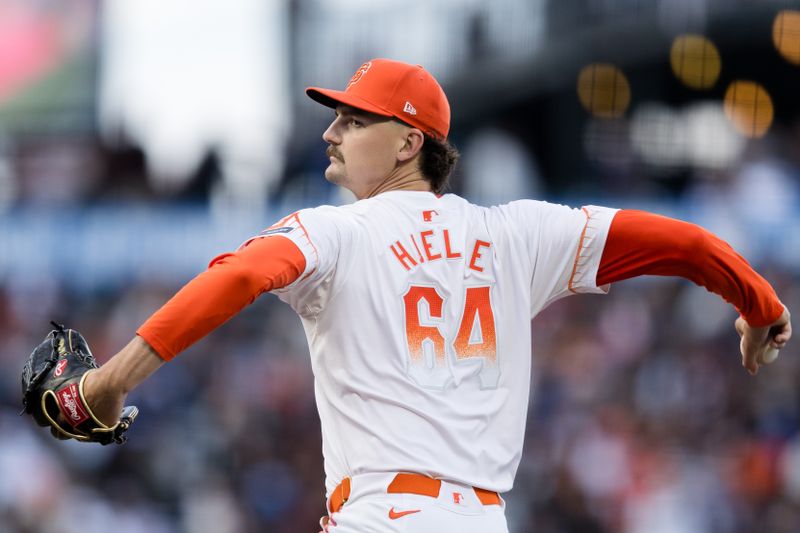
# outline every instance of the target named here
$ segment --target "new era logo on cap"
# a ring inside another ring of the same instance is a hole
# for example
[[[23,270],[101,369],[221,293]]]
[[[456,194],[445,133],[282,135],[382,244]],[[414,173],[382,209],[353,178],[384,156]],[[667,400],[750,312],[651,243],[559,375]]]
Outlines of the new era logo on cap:
[[[327,107],[336,108],[339,104],[387,117],[395,117],[433,137],[444,139],[449,132],[450,122],[450,108],[445,93],[434,77],[421,66],[387,59],[376,58],[362,64],[348,82],[344,91],[312,87],[305,89],[308,96]]]

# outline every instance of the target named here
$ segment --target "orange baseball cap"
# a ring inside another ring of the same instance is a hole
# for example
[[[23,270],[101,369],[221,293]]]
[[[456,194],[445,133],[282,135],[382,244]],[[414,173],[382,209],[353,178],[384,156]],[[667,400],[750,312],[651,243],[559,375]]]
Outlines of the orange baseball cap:
[[[380,115],[395,117],[433,137],[446,138],[450,128],[450,108],[446,95],[434,77],[421,66],[392,60],[378,58],[365,62],[354,74],[343,91],[312,87],[306,88],[306,94],[318,103],[333,108],[341,104]]]

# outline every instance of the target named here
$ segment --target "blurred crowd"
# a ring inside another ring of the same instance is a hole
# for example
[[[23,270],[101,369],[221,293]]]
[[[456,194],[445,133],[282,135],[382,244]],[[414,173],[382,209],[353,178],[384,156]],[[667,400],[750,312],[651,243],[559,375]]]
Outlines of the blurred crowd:
[[[505,495],[511,532],[560,533],[622,532],[626,533],[791,532],[800,530],[800,360],[793,346],[773,365],[751,378],[740,365],[733,310],[721,300],[686,281],[650,277],[616,284],[608,296],[577,296],[557,302],[533,321],[534,370],[525,449],[514,489]],[[269,294],[156,373],[128,399],[142,410],[126,445],[104,447],[56,441],[27,417],[17,417],[20,407],[18,373],[25,354],[42,339],[49,318],[63,320],[86,335],[101,362],[125,344],[137,326],[179,287],[148,283],[111,287],[89,292],[44,283],[23,289],[6,286],[0,289],[0,335],[3,339],[0,411],[0,533],[108,532],[139,533],[311,532],[325,510],[320,433],[305,339],[295,313]],[[797,272],[761,264],[789,308],[800,309]]]
[[[325,510],[320,432],[305,334],[291,309],[268,294],[159,371],[128,398],[142,410],[124,447],[58,442],[19,412],[21,364],[55,319],[84,333],[101,363],[127,343],[139,325],[226,244],[230,248],[295,208],[350,200],[321,177],[327,163],[321,134],[329,117],[301,93],[306,85],[340,86],[364,58],[384,56],[419,61],[443,80],[454,104],[453,142],[463,151],[454,191],[485,205],[523,197],[645,209],[701,223],[731,243],[770,281],[788,308],[800,314],[800,122],[794,68],[773,50],[771,29],[776,12],[793,4],[780,0],[588,0],[574,3],[545,0],[431,0],[426,2],[309,0],[178,3],[75,0],[64,2],[0,0],[0,103],[0,433],[0,533],[314,533]],[[511,533],[795,533],[800,529],[800,338],[794,340],[775,364],[750,377],[740,365],[734,310],[715,296],[683,280],[648,278],[617,283],[607,297],[579,296],[556,302],[532,322],[534,364],[524,452],[514,489],[505,495]],[[676,81],[666,60],[673,35],[707,29],[723,52],[723,80],[712,91],[690,91]],[[617,59],[631,79],[631,108],[625,116],[593,118],[578,103],[575,78],[585,62]],[[775,122],[764,138],[746,138],[734,133],[723,112],[722,86],[738,77],[760,80],[774,97]],[[415,21],[415,39],[408,40],[409,19]]]

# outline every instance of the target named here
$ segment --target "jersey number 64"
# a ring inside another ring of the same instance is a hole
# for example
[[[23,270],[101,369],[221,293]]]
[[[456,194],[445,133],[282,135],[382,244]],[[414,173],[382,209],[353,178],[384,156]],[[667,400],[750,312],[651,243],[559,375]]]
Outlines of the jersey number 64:
[[[442,331],[449,331],[443,319],[446,301],[435,286],[412,285],[403,296],[405,311],[406,338],[408,347],[408,375],[421,386],[440,389],[448,388],[455,378],[454,367],[469,367],[477,371],[482,389],[496,388],[500,374],[497,362],[497,346],[494,314],[491,303],[491,286],[466,287],[464,297],[464,305],[459,322],[458,330],[453,339],[446,339]]]

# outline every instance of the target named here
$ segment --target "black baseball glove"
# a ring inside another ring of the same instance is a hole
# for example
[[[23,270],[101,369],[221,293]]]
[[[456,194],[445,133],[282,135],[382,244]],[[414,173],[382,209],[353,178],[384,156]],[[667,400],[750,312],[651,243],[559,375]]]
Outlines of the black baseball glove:
[[[84,398],[83,387],[86,376],[98,366],[83,336],[78,332],[53,322],[55,328],[31,354],[26,362],[22,373],[23,413],[30,414],[40,426],[50,427],[52,435],[61,440],[72,439],[85,442],[97,442],[104,445],[114,442],[120,444],[126,441],[124,434],[137,416],[139,410],[134,406],[124,406],[119,421],[112,426],[107,426],[96,418]]]

